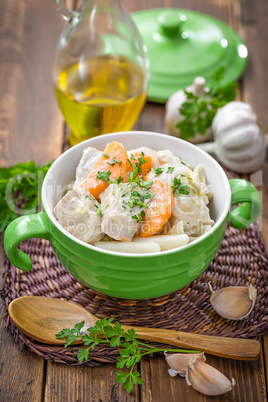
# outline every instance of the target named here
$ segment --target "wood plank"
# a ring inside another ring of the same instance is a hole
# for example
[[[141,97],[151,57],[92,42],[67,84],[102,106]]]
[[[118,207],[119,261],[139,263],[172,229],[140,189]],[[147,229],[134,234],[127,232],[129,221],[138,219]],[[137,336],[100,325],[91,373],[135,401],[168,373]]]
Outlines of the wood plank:
[[[129,396],[124,390],[122,384],[116,383],[115,379],[117,370],[114,364],[108,364],[93,368],[82,366],[77,366],[73,367],[58,363],[48,362],[47,369],[47,374],[45,388],[44,402],[72,401],[87,402],[85,401],[96,402],[112,402],[123,401],[128,402],[139,401],[139,392],[137,384],[134,388],[132,392]]]
[[[37,401],[42,400],[43,390],[44,361],[34,354],[25,348],[22,352],[17,344],[15,344],[12,334],[6,330],[4,318],[6,313],[2,299],[0,305],[0,331],[1,335],[0,348],[0,401],[7,401],[17,402],[26,401]],[[3,274],[4,273],[3,256],[2,235],[0,235],[0,289],[2,289],[4,281]]]
[[[263,357],[256,361],[247,362],[245,361],[236,361],[227,359],[223,359],[212,356],[206,355],[207,359],[207,363],[221,371],[229,379],[235,378],[237,384],[231,391],[218,397],[208,397],[198,392],[186,383],[185,379],[180,376],[172,377],[168,374],[168,367],[163,356],[156,356],[153,358],[142,359],[141,364],[141,375],[144,381],[141,390],[141,401],[148,402],[153,402],[172,401],[179,400],[185,402],[198,400],[198,402],[207,401],[233,401],[262,402],[266,401],[266,392],[264,380],[264,376]]]
[[[21,2],[14,0],[5,1],[1,0],[0,5],[0,52],[1,56],[0,73],[0,166],[18,163],[32,159],[39,163],[47,163],[50,159],[55,158],[61,153],[62,137],[62,118],[55,100],[52,84],[52,67],[53,57],[59,35],[63,28],[64,24],[57,12],[54,0],[42,1],[25,0]]]
[[[268,86],[267,68],[268,62],[267,34],[268,3],[264,0],[257,0],[253,2],[248,0],[241,0],[233,3],[233,10],[237,24],[237,28],[239,33],[244,40],[249,50],[249,64],[242,81],[242,100],[250,104],[255,112],[263,129],[264,134],[268,132],[268,114],[267,116],[268,104],[267,92]],[[250,180],[260,189],[262,186],[263,211],[259,223],[263,231],[264,244],[268,247],[268,179],[267,175],[268,167],[268,152],[266,158],[266,162],[261,172],[251,175]],[[267,150],[267,136],[265,143]]]

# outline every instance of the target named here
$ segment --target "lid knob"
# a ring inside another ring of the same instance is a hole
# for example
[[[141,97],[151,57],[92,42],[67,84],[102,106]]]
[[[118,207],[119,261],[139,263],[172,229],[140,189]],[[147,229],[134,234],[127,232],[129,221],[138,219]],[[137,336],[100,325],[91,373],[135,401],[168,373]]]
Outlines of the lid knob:
[[[169,37],[173,37],[177,36],[180,30],[181,23],[185,21],[188,18],[184,15],[179,14],[181,13],[174,13],[174,10],[165,10],[159,14],[157,18],[157,21],[160,27],[163,34],[164,35]]]

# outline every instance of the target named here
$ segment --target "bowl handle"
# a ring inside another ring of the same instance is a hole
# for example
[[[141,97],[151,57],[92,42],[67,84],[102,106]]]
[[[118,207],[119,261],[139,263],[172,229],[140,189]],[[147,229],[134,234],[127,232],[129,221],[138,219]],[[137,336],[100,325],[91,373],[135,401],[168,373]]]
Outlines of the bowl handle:
[[[257,219],[261,212],[262,207],[262,203],[261,198],[259,193],[252,183],[246,180],[242,179],[230,179],[229,181],[231,188],[231,206],[241,203],[242,204],[231,211],[230,218],[231,222],[234,227],[238,229],[242,229],[249,225]]]
[[[46,215],[45,212],[39,212],[41,213],[26,215],[22,216],[16,219],[9,224],[5,231],[4,238],[4,247],[8,257],[13,265],[22,270],[27,271],[31,270],[32,266],[32,263],[28,255],[27,255],[16,247],[23,241],[30,238],[42,238],[50,240],[50,232],[48,228]]]

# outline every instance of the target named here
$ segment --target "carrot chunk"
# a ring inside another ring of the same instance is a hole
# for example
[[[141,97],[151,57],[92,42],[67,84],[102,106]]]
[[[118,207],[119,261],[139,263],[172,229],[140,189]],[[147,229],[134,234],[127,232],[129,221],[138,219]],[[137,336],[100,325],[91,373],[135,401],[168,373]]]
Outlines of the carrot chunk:
[[[99,195],[107,188],[111,179],[117,180],[121,177],[123,180],[131,169],[132,170],[131,164],[128,161],[128,156],[123,146],[114,141],[105,148],[103,155],[98,161],[94,167],[89,173],[86,179],[81,187],[85,188],[87,190],[97,199],[99,199]]]
[[[168,183],[155,180],[150,190],[155,196],[151,199],[151,202],[147,204],[149,208],[145,211],[145,215],[144,220],[141,226],[140,236],[145,237],[152,236],[160,231],[171,216],[171,212],[173,200],[173,195],[171,187]]]

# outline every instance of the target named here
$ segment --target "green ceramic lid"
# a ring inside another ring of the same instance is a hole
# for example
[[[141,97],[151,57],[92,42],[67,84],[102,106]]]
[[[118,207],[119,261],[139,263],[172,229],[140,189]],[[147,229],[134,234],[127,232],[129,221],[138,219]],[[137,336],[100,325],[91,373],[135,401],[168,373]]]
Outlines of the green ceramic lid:
[[[208,15],[186,10],[176,9],[151,9],[132,13],[132,17],[147,47],[150,65],[150,78],[147,99],[158,102],[165,102],[177,89],[182,89],[191,84],[196,76],[202,76],[206,78],[209,85],[209,79],[216,70],[221,66],[225,67],[224,83],[237,80],[243,72],[247,64],[248,52],[246,46],[236,33],[226,24]]]

